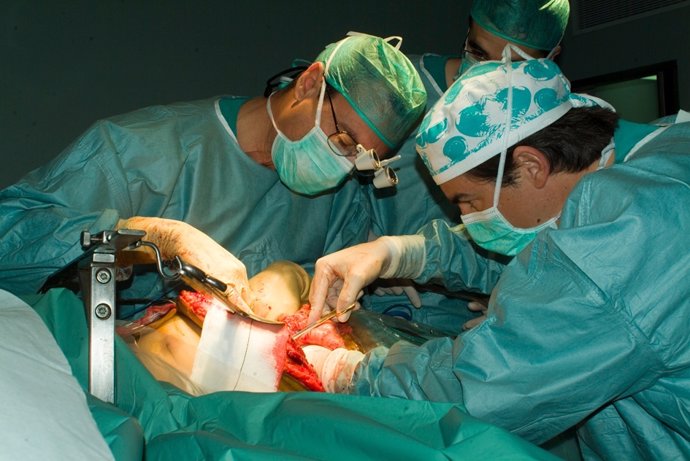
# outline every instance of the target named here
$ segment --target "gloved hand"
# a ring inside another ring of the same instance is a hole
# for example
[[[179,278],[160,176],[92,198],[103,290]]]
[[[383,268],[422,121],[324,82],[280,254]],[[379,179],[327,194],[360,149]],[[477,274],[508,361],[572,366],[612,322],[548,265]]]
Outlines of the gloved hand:
[[[386,283],[379,281],[373,293],[378,296],[392,295],[399,296],[404,293],[414,307],[419,308],[421,307],[421,300],[417,291],[410,280],[394,279],[390,283]],[[368,237],[368,241],[374,241],[380,237],[370,229]]]
[[[207,274],[214,277],[228,285],[226,293],[229,301],[240,309],[252,312],[251,305],[254,299],[253,294],[249,288],[247,273],[244,264],[206,234],[190,225],[181,221],[152,217],[134,217],[118,221],[117,229],[134,229],[146,231],[144,239],[157,245],[163,258],[170,259],[178,256],[187,263],[195,266]],[[141,247],[150,256],[154,255],[149,248]]]
[[[326,391],[332,393],[341,393],[346,390],[351,380],[357,365],[362,361],[364,354],[356,350],[350,350],[343,348],[338,348],[332,351],[322,346],[312,345],[308,345],[303,347],[307,360],[315,370]]]
[[[321,316],[324,309],[342,311],[357,300],[363,289],[377,278],[413,278],[422,272],[424,261],[424,240],[423,236],[382,237],[374,241],[354,246],[320,258],[316,263],[309,296],[311,307],[309,321],[313,322]],[[338,321],[347,321],[348,316],[340,314]]]
[[[392,295],[401,296],[399,295],[405,294],[411,303],[416,308],[420,308],[422,304],[421,299],[419,294],[410,280],[393,279],[394,281],[392,285],[377,285],[373,293],[379,296]]]
[[[481,312],[482,315],[466,322],[462,325],[464,330],[468,330],[474,328],[486,319],[488,307],[484,304],[480,302],[474,301],[470,301],[468,304],[468,309],[474,312]]]

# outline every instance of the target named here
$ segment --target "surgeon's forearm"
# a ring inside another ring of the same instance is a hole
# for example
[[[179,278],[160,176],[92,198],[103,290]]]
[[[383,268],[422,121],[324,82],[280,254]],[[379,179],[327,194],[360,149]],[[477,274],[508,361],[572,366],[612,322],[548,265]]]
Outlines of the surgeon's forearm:
[[[436,220],[419,229],[418,234],[424,236],[425,248],[425,262],[422,273],[414,279],[418,283],[440,283],[450,290],[467,290],[488,293],[493,289],[505,267],[503,262],[485,257],[478,253],[461,225],[452,227],[444,221]]]

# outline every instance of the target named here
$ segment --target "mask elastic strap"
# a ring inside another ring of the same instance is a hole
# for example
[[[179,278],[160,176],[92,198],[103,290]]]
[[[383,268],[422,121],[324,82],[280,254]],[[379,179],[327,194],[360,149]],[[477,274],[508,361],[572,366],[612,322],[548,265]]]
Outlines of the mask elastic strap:
[[[282,132],[278,127],[275,121],[274,116],[272,112],[271,105],[271,98],[275,92],[275,91],[268,96],[267,101],[267,111],[272,124],[277,132],[284,136]]]
[[[512,67],[511,48],[517,48],[509,44],[503,49],[503,62],[507,70],[507,82],[508,86],[507,103],[507,109],[503,139],[503,145],[500,157],[493,201],[493,206],[497,208],[500,195],[501,188],[508,148],[509,148],[509,137],[511,129],[512,121],[513,89],[512,86]]]
[[[334,57],[337,53],[342,45],[349,39],[352,33],[350,32],[347,37],[338,42],[333,51],[330,55],[325,63],[324,68],[324,75],[320,92],[319,100],[317,106],[315,126],[320,128],[321,117],[327,83],[325,78],[328,72],[331,63]]]
[[[611,141],[603,148],[600,159],[597,169],[598,170],[602,169],[606,167],[614,151],[615,146],[614,139],[611,137]]]
[[[558,46],[558,45],[556,46],[550,50],[546,57],[546,59],[553,60],[554,56],[555,57]]]

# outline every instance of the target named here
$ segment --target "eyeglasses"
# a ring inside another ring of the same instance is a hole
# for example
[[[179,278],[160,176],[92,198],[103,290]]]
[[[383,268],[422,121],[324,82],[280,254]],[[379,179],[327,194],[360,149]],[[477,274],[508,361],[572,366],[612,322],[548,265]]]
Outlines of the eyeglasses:
[[[468,55],[474,59],[479,62],[491,60],[490,56],[486,52],[482,50],[477,48],[469,43],[469,32],[468,30],[463,46],[462,55],[463,53],[463,59]]]
[[[331,149],[336,155],[355,158],[355,167],[358,172],[369,172],[373,171],[374,177],[372,182],[376,189],[394,186],[399,181],[396,173],[387,165],[396,160],[401,159],[400,154],[382,161],[373,148],[368,150],[354,140],[354,139],[348,132],[341,130],[338,124],[331,96],[328,87],[325,92],[328,97],[334,122],[337,131],[328,136],[328,144]]]
[[[328,87],[326,90],[326,94],[328,98],[334,123],[337,131],[328,136],[328,143],[330,148],[336,155],[348,157],[355,156],[358,154],[357,146],[358,144],[348,132],[341,130],[338,123],[329,89]]]

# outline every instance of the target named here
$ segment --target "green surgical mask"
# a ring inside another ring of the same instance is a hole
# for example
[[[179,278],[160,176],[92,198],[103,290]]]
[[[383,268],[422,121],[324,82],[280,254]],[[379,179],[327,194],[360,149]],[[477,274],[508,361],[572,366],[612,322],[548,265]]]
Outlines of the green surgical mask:
[[[271,110],[270,95],[267,101],[267,109],[269,117],[277,132],[272,148],[272,159],[281,181],[289,188],[295,192],[307,195],[314,195],[336,187],[345,179],[352,170],[354,165],[346,158],[333,153],[328,143],[328,138],[320,127],[321,114],[326,87],[325,80],[321,87],[320,98],[317,106],[315,126],[301,139],[293,141],[286,137],[277,127]]]
[[[461,63],[455,76],[453,80],[456,80],[467,71],[471,67],[475,64],[481,62],[471,54],[464,51],[462,58]]]
[[[505,123],[505,133],[503,137],[503,147],[500,156],[492,207],[482,211],[460,216],[466,229],[476,244],[485,249],[502,255],[513,256],[521,252],[535,239],[539,232],[547,228],[557,228],[556,222],[560,218],[560,213],[552,218],[537,226],[529,228],[518,228],[512,225],[499,211],[498,206],[507,153],[509,145],[513,99],[513,92],[509,90],[507,100],[507,115]],[[513,45],[507,44],[503,52],[503,61],[511,64],[511,49],[517,52],[521,57],[528,59],[520,49]]]
[[[501,213],[496,205],[485,210],[460,216],[468,232],[476,244],[485,249],[502,255],[513,256],[519,253],[530,244],[543,229],[550,228],[557,228],[556,223],[560,215],[554,217],[538,226],[529,228],[518,228],[512,225]]]

